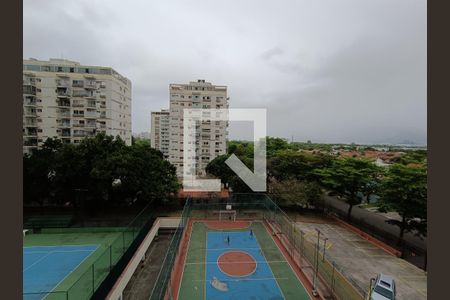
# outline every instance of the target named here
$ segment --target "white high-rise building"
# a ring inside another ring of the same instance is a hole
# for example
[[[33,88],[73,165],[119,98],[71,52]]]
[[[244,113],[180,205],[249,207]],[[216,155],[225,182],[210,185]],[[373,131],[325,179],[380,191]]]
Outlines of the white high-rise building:
[[[165,159],[168,159],[169,155],[169,141],[170,137],[169,130],[169,123],[170,117],[169,110],[164,109],[159,112],[151,112],[151,134],[150,138],[151,146],[152,147],[162,152]]]
[[[47,62],[34,59],[23,60],[23,151],[28,152],[32,149],[40,146],[47,138],[52,137],[60,138],[64,143],[79,143],[81,139],[103,132],[108,135],[119,136],[129,145],[131,145],[131,81],[110,67],[88,66],[76,62],[63,59],[51,59]]]
[[[183,176],[183,138],[183,108],[226,109],[229,105],[229,99],[227,96],[227,86],[222,86],[214,85],[204,80],[198,80],[185,84],[170,84],[169,89],[170,96],[169,123],[169,145],[168,160],[177,167],[177,174],[179,177]],[[197,175],[205,175],[205,169],[208,163],[216,157],[220,155],[226,154],[226,142],[228,135],[227,129],[228,125],[228,121],[203,121],[197,128],[196,146],[197,145],[195,158]]]

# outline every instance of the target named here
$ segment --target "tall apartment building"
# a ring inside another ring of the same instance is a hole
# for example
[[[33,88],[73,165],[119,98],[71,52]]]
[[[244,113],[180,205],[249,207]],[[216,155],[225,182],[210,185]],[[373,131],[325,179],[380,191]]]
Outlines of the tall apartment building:
[[[150,138],[151,146],[152,147],[162,152],[165,159],[169,159],[169,138],[170,140],[169,125],[170,115],[169,110],[164,109],[159,112],[151,112],[151,134]]]
[[[78,62],[61,59],[51,59],[47,62],[34,59],[23,60],[23,151],[28,152],[32,149],[40,146],[49,137],[58,137],[65,143],[79,143],[81,139],[103,132],[108,135],[119,136],[129,145],[131,145],[131,81],[110,67],[90,66],[82,65]]]
[[[223,109],[228,108],[227,86],[217,86],[203,80],[198,80],[187,84],[170,84],[169,88],[170,98],[170,106],[169,113],[170,117],[169,124],[169,149],[168,160],[177,167],[177,174],[180,178],[183,174],[183,108]],[[227,128],[228,126],[228,121],[204,121],[197,126],[196,149],[195,163],[197,175],[205,175],[205,169],[208,163],[216,157],[220,155],[226,154],[226,141],[228,134]]]

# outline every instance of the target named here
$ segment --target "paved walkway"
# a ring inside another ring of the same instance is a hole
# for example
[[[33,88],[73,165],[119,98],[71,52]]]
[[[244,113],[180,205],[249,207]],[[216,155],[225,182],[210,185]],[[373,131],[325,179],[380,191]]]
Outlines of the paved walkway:
[[[323,220],[321,224],[318,218],[314,223],[306,221],[302,222],[296,222],[296,226],[305,232],[305,237],[315,244],[317,237],[316,228],[320,230],[323,237],[327,237],[326,254],[328,259],[335,262],[339,266],[345,276],[357,284],[361,289],[368,290],[370,279],[380,273],[391,275],[395,278],[397,285],[397,299],[414,300],[420,300],[427,299],[427,277],[424,271],[404,260],[391,255],[380,248],[362,238],[357,234],[336,224]],[[324,246],[322,240],[320,247],[322,255]]]

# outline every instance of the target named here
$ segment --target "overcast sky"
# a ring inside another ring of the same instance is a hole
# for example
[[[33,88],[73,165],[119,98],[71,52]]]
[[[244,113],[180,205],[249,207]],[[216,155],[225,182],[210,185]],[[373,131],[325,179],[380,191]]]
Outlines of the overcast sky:
[[[187,83],[192,80],[203,79],[218,85],[227,85],[231,108],[267,108],[268,120],[267,134],[302,141],[324,142],[399,143],[409,140],[426,144],[426,0],[339,0],[273,1],[252,0],[202,1],[138,1],[88,0],[84,1],[24,0],[23,49],[24,58],[34,57],[38,59],[65,58],[89,65],[111,66],[132,81],[132,127],[134,133],[150,131],[150,112],[169,107],[169,83]],[[247,131],[240,126],[230,125],[230,138],[246,138]]]

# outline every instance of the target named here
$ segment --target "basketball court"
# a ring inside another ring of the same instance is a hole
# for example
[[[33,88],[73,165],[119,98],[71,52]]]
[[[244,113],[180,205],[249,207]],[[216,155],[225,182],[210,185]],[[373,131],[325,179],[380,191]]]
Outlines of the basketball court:
[[[192,221],[188,234],[187,247],[187,252],[182,269],[181,283],[173,298],[178,299],[275,299],[311,299],[300,280],[266,229],[265,225],[258,221],[233,221],[236,215],[230,212],[230,215],[217,221]]]

